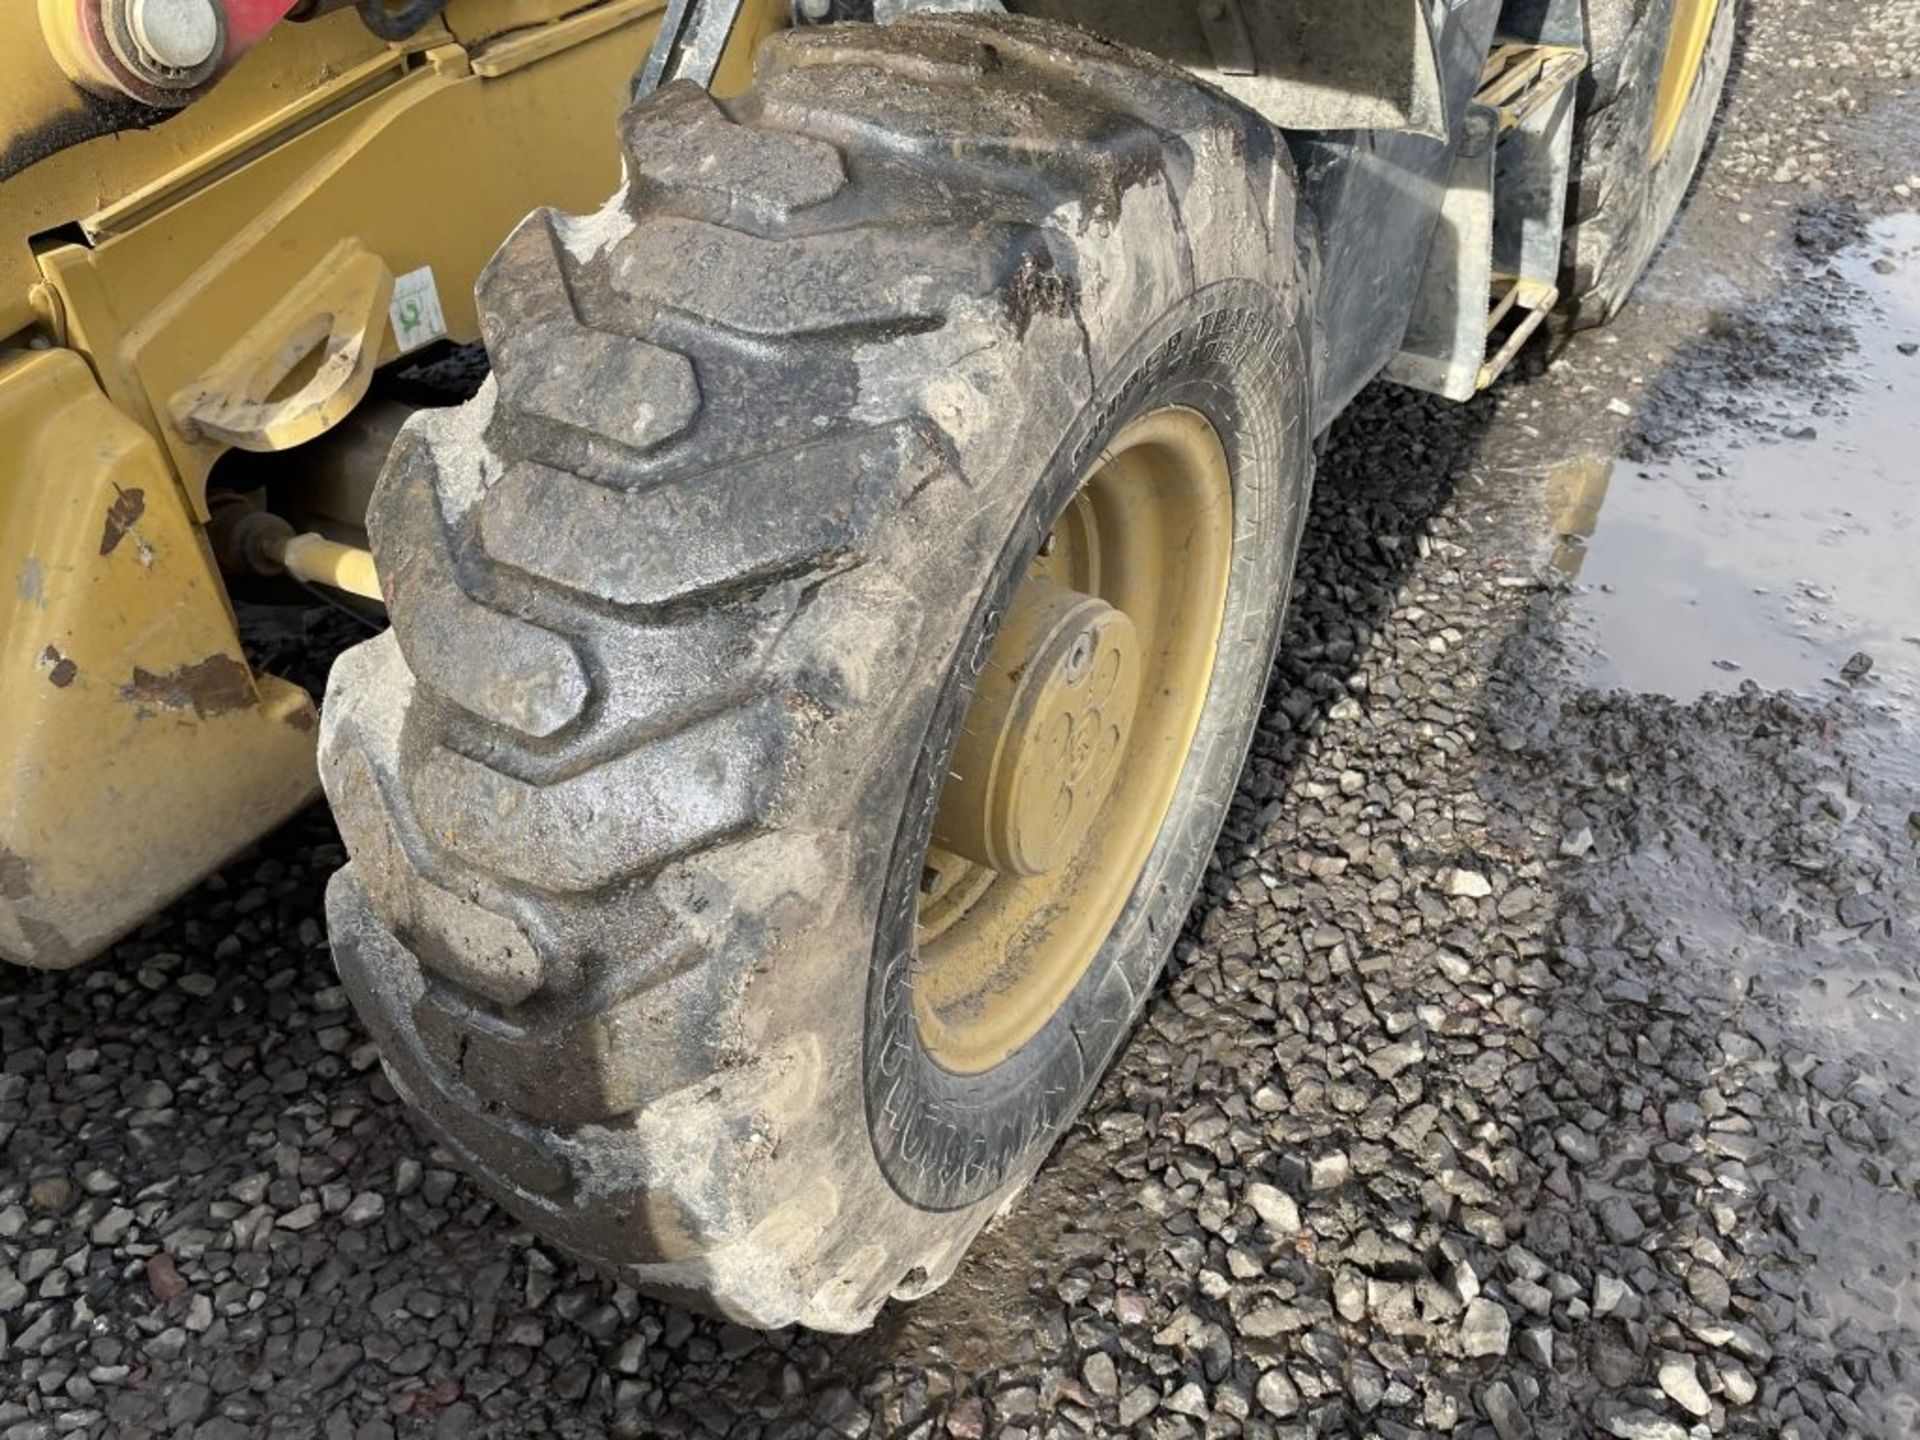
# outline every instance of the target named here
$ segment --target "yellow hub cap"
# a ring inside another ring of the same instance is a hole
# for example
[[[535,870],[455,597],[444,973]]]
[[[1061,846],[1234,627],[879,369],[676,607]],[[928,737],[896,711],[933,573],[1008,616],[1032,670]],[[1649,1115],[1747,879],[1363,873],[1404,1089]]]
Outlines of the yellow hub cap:
[[[1136,631],[1125,615],[1098,599],[1036,576],[1020,588],[963,726],[936,822],[935,843],[975,864],[1009,876],[1032,877],[1052,871],[1073,854],[1105,800],[1127,740],[1139,691],[1140,661]]]
[[[1222,627],[1232,552],[1232,490],[1227,455],[1209,421],[1193,410],[1168,406],[1128,424],[1096,462],[1051,532],[1009,607],[957,737],[919,896],[914,1002],[922,1042],[937,1063],[960,1074],[990,1070],[1033,1038],[1073,991],[1118,919],[1158,838],[1201,718]]]
[[[1658,164],[1670,150],[1689,105],[1712,35],[1721,0],[1676,0],[1656,104],[1650,163]]]

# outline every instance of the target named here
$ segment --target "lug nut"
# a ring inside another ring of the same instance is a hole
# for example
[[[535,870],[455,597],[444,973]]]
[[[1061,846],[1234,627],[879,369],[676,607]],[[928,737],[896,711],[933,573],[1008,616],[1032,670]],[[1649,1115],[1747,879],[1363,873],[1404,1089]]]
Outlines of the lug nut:
[[[220,14],[212,0],[130,0],[127,10],[128,26],[137,45],[158,65],[177,70],[193,70],[213,58],[221,36]]]
[[[1092,631],[1083,633],[1075,640],[1067,658],[1065,669],[1065,677],[1070,681],[1076,681],[1085,674],[1092,660],[1095,650],[1095,641]]]

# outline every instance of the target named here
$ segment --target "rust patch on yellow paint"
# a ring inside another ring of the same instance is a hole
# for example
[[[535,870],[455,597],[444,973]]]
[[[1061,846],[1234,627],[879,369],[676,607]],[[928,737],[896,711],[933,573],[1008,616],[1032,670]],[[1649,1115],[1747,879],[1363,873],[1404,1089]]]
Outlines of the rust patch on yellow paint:
[[[140,667],[135,667],[131,683],[121,688],[122,697],[130,702],[175,711],[191,710],[198,718],[205,719],[252,706],[258,701],[248,666],[224,654],[215,654],[204,660],[157,675]]]
[[[144,514],[145,506],[144,490],[137,488],[116,488],[116,497],[108,511],[99,550],[101,556],[111,555],[126,535]]]
[[[69,686],[78,675],[78,667],[70,658],[63,656],[55,646],[49,644],[43,652],[41,658],[42,664],[48,668],[48,678],[53,685],[62,688]]]

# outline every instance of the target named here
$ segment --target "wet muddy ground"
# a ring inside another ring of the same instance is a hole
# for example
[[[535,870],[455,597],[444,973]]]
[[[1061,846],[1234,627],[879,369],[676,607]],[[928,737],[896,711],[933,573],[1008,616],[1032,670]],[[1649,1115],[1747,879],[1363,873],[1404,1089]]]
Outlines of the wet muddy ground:
[[[1920,1432],[1920,590],[1920,434],[1920,13],[1911,3],[1753,3],[1731,105],[1705,183],[1631,313],[1461,410],[1376,386],[1331,437],[1267,715],[1209,883],[1161,991],[1087,1116],[947,1289],[859,1337],[757,1336],[652,1304],[575,1269],[526,1235],[413,1136],[330,972],[319,897],[341,853],[324,813],[302,818],[79,975],[0,974],[0,1435],[383,1435],[1472,1436],[1909,1435]]]

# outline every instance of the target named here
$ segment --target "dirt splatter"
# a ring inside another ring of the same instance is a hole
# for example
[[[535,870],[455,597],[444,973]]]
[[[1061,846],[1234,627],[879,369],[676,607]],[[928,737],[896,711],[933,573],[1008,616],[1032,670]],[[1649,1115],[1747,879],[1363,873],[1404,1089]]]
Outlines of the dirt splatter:
[[[144,515],[145,503],[144,490],[137,488],[116,488],[116,498],[108,510],[98,553],[103,557],[110,555]]]
[[[56,687],[64,688],[72,684],[78,675],[78,666],[69,658],[64,656],[55,646],[48,645],[42,653],[41,662],[47,668],[49,681]]]
[[[17,933],[24,943],[24,951],[16,957],[0,950],[0,961],[17,958],[45,968],[61,968],[70,963],[73,952],[65,937],[56,927],[31,912],[36,896],[32,887],[32,865],[24,857],[0,843],[0,916],[10,915]]]
[[[204,660],[160,674],[136,666],[130,683],[122,687],[121,696],[132,703],[173,711],[191,710],[201,720],[253,706],[257,700],[249,667],[225,654],[215,654]]]
[[[26,859],[4,845],[0,845],[0,899],[21,900],[31,898],[30,867]]]
[[[1024,338],[1035,318],[1041,315],[1058,318],[1070,316],[1078,306],[1078,298],[1073,281],[1057,269],[1050,255],[1043,248],[1024,255],[1002,292],[1002,302],[1020,337]]]

